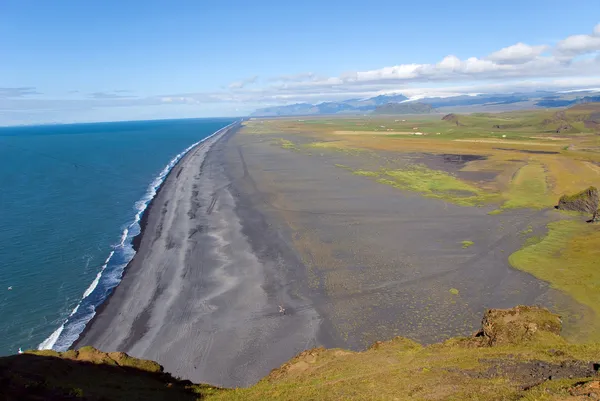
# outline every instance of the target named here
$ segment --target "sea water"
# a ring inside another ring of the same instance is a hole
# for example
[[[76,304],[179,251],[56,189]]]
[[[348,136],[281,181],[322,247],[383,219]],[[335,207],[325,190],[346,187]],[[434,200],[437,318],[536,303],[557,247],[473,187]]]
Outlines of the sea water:
[[[130,240],[139,233],[139,218],[171,168],[193,145],[233,122],[233,119],[188,119],[0,128],[0,355],[14,354],[20,349],[49,348],[65,350],[75,341],[96,310],[119,282],[124,268],[134,254]]]

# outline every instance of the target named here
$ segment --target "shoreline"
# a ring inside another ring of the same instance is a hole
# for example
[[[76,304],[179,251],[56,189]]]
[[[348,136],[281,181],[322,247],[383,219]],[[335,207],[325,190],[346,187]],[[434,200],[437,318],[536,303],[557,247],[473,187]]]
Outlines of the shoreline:
[[[90,329],[98,316],[102,313],[116,289],[125,278],[130,267],[138,252],[152,208],[156,198],[158,197],[163,189],[166,182],[172,174],[196,148],[203,145],[207,141],[220,134],[225,135],[231,130],[239,129],[242,120],[240,120],[218,130],[201,140],[194,146],[189,149],[172,167],[162,181],[156,190],[156,192],[143,211],[138,222],[140,232],[130,240],[131,247],[135,253],[134,255],[124,268],[119,282],[104,299],[100,304],[95,307],[93,317],[85,323],[84,329],[67,349],[76,349],[79,343]],[[67,321],[62,325],[66,325]]]
[[[194,381],[223,386],[243,386],[252,384],[299,352],[320,345],[317,339],[322,320],[303,294],[302,264],[296,257],[289,242],[271,228],[278,224],[274,219],[268,223],[262,210],[244,190],[245,179],[236,175],[237,165],[228,156],[231,152],[230,141],[238,131],[232,128],[214,141],[191,150],[171,172],[153,202],[151,210],[144,221],[144,233],[138,242],[139,249],[121,282],[74,346],[79,347],[90,345],[107,352],[121,351],[135,357],[156,360],[171,374]],[[284,315],[278,312],[278,305],[284,305],[289,312]]]

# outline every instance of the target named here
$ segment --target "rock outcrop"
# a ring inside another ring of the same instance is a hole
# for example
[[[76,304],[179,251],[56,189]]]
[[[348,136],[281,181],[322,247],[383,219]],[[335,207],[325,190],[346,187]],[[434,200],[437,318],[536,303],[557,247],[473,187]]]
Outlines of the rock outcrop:
[[[459,126],[463,125],[460,123],[457,115],[453,113],[451,113],[446,115],[441,119],[444,121],[446,121],[454,123],[458,126]]]
[[[561,210],[574,211],[584,213],[588,213],[593,215],[592,219],[595,220],[597,219],[600,197],[598,189],[592,186],[587,189],[574,195],[565,195],[560,198],[557,208]]]
[[[559,336],[561,331],[562,325],[560,317],[546,309],[534,306],[519,306],[509,309],[491,309],[487,310],[482,321],[482,327],[475,335],[476,338],[480,338],[484,345],[492,346],[510,344],[520,344],[542,338],[542,339],[548,334]]]

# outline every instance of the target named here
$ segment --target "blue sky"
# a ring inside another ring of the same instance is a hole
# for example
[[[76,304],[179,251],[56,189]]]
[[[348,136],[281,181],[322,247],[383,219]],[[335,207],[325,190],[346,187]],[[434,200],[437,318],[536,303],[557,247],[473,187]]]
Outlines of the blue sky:
[[[600,1],[487,1],[314,1],[161,1],[1,0],[0,11],[0,126],[9,124],[242,115],[260,106],[301,101],[315,102],[398,91],[413,96],[492,91],[508,91],[512,88],[531,87],[579,88],[589,86],[600,87]]]

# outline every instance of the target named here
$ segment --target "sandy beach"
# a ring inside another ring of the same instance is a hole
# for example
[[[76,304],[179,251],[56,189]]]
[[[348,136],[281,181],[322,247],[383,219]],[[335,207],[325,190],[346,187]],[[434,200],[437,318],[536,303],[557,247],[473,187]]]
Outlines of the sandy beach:
[[[195,381],[227,386],[246,385],[254,382],[301,350],[314,346],[319,322],[318,315],[310,309],[294,315],[280,315],[278,304],[288,307],[309,302],[290,292],[288,270],[296,274],[295,255],[278,240],[278,233],[257,215],[244,216],[254,221],[245,226],[238,215],[247,214],[236,201],[222,161],[226,139],[219,135],[194,148],[172,171],[148,211],[138,252],[128,267],[122,282],[90,325],[76,346],[93,345],[104,350],[116,350],[159,361],[172,374]],[[249,240],[255,232],[272,236],[255,251]]]
[[[469,335],[479,326],[482,312],[488,307],[508,307],[520,304],[565,305],[569,302],[542,282],[510,267],[506,258],[524,243],[518,232],[530,227],[540,232],[550,218],[545,211],[518,210],[492,216],[483,208],[463,207],[405,192],[353,174],[335,166],[370,161],[338,152],[306,154],[281,148],[270,136],[241,134],[234,130],[214,137],[191,151],[172,171],[146,214],[145,228],[137,253],[119,286],[76,345],[92,345],[104,351],[121,351],[160,362],[171,374],[195,381],[231,387],[251,385],[302,350],[318,346],[364,349],[375,341],[402,335],[428,344],[456,335]],[[463,239],[475,242],[466,250],[461,245]]]

